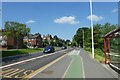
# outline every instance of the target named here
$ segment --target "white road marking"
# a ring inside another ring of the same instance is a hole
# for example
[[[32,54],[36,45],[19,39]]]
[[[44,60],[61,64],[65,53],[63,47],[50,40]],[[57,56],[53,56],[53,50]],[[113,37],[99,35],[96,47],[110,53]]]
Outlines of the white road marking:
[[[83,59],[80,55],[80,57],[82,64],[82,68],[83,72],[82,70],[83,74],[83,78],[85,78],[85,73],[84,68]]]
[[[44,68],[35,74],[29,77],[30,78],[34,77],[35,76],[43,71],[52,65],[60,60],[64,57],[68,55],[66,54],[58,58],[52,62],[50,63],[46,66],[44,67],[46,68]]]
[[[74,50],[69,54],[67,55],[79,55],[79,54],[81,50],[82,49],[78,50]]]
[[[79,54],[82,64],[82,68],[83,72],[83,77],[85,80],[85,73],[84,68],[83,59],[80,55],[81,51],[81,48]]]
[[[36,57],[29,59],[18,62],[10,64],[3,66],[0,67],[0,69],[3,68],[8,67],[19,64],[33,60],[40,58],[41,58],[55,54],[59,52],[62,52],[66,50],[61,50],[63,51],[58,51],[53,53],[44,55],[37,57]]]
[[[65,76],[67,73],[70,67],[74,60],[72,59],[70,63],[62,77],[62,79],[63,80],[64,77],[65,79]]]

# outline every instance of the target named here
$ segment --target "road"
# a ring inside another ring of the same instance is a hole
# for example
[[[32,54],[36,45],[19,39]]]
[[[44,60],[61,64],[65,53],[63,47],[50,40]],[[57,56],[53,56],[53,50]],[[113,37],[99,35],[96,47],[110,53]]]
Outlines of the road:
[[[34,79],[42,80],[44,77],[44,80],[53,80],[57,78],[57,80],[60,79],[64,80],[72,78],[80,79],[80,80],[92,78],[92,80],[95,80],[99,78],[107,80],[118,80],[118,74],[111,69],[112,68],[106,67],[106,66],[96,61],[89,56],[87,52],[82,49],[76,48],[78,49],[69,48],[69,49],[58,51],[54,53],[48,54],[41,54],[37,56],[37,55],[38,53],[35,54],[36,56],[32,57],[30,57],[21,61],[18,58],[18,62],[8,64],[4,65],[1,67],[2,69],[1,75],[4,77],[9,78],[13,78]]]
[[[23,78],[28,75],[40,68],[49,63],[60,57],[68,52],[72,50],[73,49],[68,49],[66,50],[58,51],[54,53],[49,54],[45,54],[43,52],[41,55],[41,53],[29,56],[30,57],[27,57],[27,61],[25,57],[27,56],[22,57],[19,59],[18,58],[18,63],[16,59],[15,58],[15,63],[11,63],[13,64],[10,63],[14,61],[7,62],[5,66],[4,64],[1,68],[2,68],[2,72],[0,73],[4,76],[2,77],[13,78]],[[21,60],[23,61],[20,61]],[[4,63],[5,65],[5,62]],[[8,64],[9,63],[11,64]]]
[[[13,56],[7,57],[0,59],[2,62],[2,66],[13,63],[24,60],[32,58],[39,56],[46,55],[42,52],[37,52],[33,54],[25,54]],[[57,50],[55,51],[59,51],[61,50]]]

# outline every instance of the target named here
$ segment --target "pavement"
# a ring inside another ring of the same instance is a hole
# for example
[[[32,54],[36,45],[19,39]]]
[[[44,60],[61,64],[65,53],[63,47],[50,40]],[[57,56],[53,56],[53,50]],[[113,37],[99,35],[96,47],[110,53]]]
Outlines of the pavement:
[[[94,80],[99,79],[112,80],[118,80],[118,73],[117,73],[108,66],[109,65],[102,64],[98,62],[91,58],[87,52],[82,49],[77,48],[77,49],[70,48],[65,50],[54,52],[56,53],[47,54],[34,57],[31,58],[26,60],[23,60],[23,62],[20,61],[15,63],[5,65],[1,67],[2,69],[1,75],[4,77],[9,78],[22,78],[29,79],[27,78],[34,79],[42,80],[44,79],[46,80],[46,77],[49,80],[58,79],[62,80],[71,79],[81,79],[79,80],[87,79],[85,80],[90,79]]]
[[[100,63],[96,61],[89,56],[87,52],[82,49],[81,50],[80,55],[83,59],[84,68],[85,74],[85,78],[118,78],[118,74],[115,73],[117,72],[109,72],[111,71],[106,68]]]

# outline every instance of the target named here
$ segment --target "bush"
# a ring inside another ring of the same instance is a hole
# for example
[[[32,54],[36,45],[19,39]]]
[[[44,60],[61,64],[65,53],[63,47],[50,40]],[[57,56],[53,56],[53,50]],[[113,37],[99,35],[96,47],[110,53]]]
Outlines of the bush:
[[[101,49],[97,48],[96,50],[95,48],[95,54],[100,56],[103,57],[104,57],[104,53]]]
[[[91,53],[92,49],[90,47],[87,47],[83,48],[87,51],[90,51]]]

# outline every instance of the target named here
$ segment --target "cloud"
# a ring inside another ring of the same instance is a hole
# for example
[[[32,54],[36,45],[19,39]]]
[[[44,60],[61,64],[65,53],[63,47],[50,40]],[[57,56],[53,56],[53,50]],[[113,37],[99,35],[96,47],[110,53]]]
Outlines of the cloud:
[[[27,24],[31,23],[35,23],[35,21],[34,20],[30,20],[26,22]]]
[[[113,9],[112,12],[114,13],[118,12],[118,9]]]
[[[101,16],[92,15],[92,16],[93,21],[97,21],[95,22],[100,21],[104,18]],[[91,20],[91,15],[87,16],[87,19],[90,20]]]
[[[55,23],[63,24],[67,23],[68,24],[78,24],[80,22],[75,20],[77,19],[73,16],[65,16],[54,20]]]

